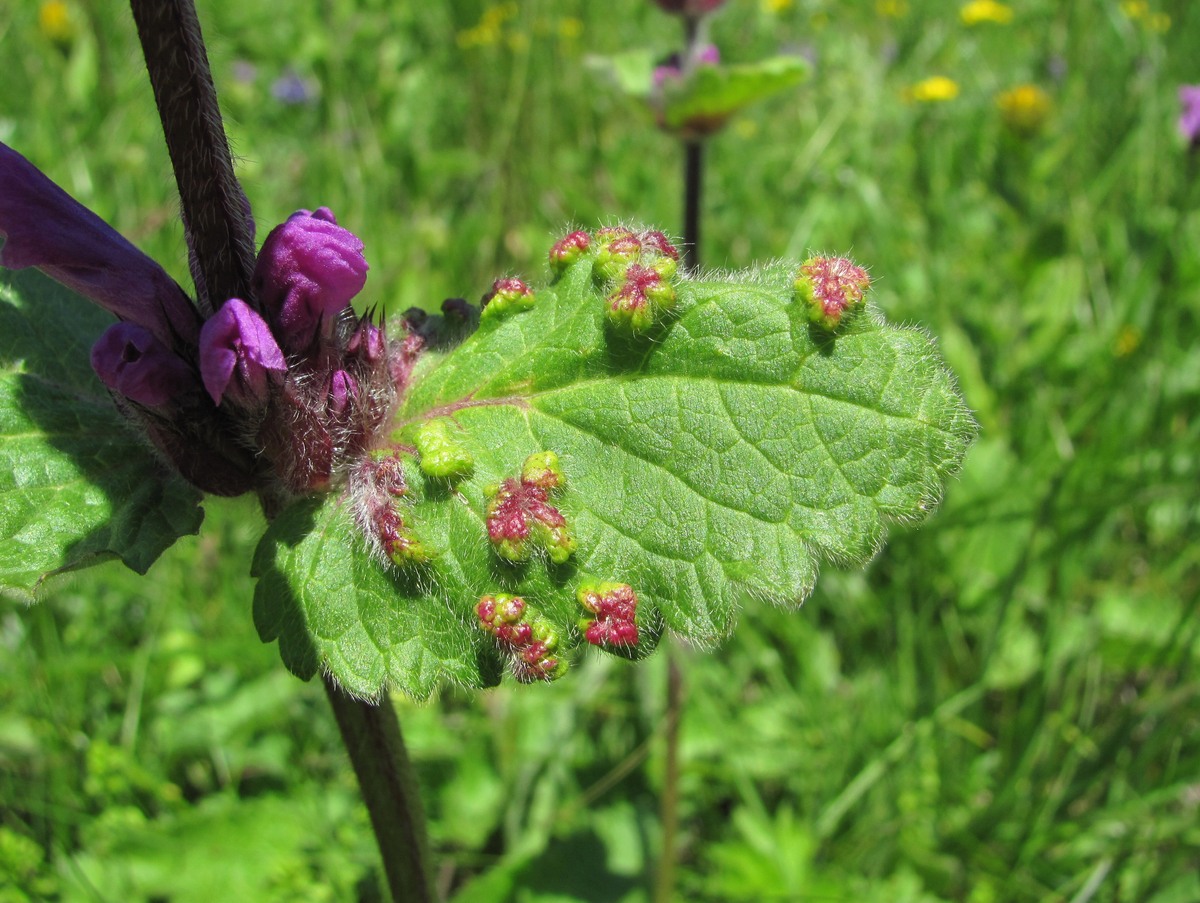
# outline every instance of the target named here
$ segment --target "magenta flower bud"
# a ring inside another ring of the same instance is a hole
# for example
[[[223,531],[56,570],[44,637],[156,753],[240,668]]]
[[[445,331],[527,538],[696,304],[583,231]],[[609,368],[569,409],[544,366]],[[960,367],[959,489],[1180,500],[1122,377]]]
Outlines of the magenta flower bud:
[[[350,404],[357,398],[359,387],[357,381],[351,374],[344,370],[336,370],[331,378],[328,399],[328,409],[333,415],[338,416],[342,415]]]
[[[259,254],[253,279],[259,302],[277,327],[284,347],[291,351],[302,351],[312,342],[319,323],[346,309],[365,284],[368,267],[363,252],[363,244],[354,234],[339,226],[329,209],[323,207],[314,212],[300,210],[269,234]]]
[[[97,375],[108,388],[130,400],[147,407],[159,407],[191,392],[195,386],[195,375],[189,366],[172,352],[147,329],[132,323],[117,323],[108,328],[94,345],[91,352],[91,364]]]
[[[1178,125],[1180,133],[1188,143],[1189,148],[1194,149],[1200,148],[1200,85],[1184,85],[1179,88],[1178,94],[1182,109]]]
[[[226,399],[243,408],[261,407],[267,401],[272,373],[287,371],[286,361],[265,320],[241,299],[234,298],[227,301],[202,327],[199,342],[199,363],[204,386],[215,403],[219,405]]]
[[[140,325],[166,346],[173,347],[178,340],[188,344],[197,340],[201,317],[184,292],[159,265],[142,253],[102,220],[61,189],[22,156],[0,142],[0,233],[7,237],[0,252],[0,265],[16,270],[32,266],[129,323]]]
[[[348,355],[360,357],[369,363],[376,363],[382,359],[386,351],[386,340],[382,329],[369,321],[369,315],[364,317],[347,342],[345,351]]]

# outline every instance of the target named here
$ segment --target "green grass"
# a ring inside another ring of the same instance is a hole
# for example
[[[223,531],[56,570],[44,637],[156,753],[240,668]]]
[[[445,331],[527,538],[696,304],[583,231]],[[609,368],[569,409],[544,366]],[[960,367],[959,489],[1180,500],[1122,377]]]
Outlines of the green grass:
[[[1200,418],[1200,161],[1175,134],[1177,84],[1199,81],[1200,7],[1150,0],[1172,23],[1163,33],[1115,3],[1017,2],[1012,24],[963,27],[955,5],[911,0],[902,18],[883,17],[869,0],[766,5],[733,0],[712,27],[728,59],[752,59],[784,45],[817,55],[811,83],[740,118],[709,147],[703,260],[718,268],[814,250],[851,251],[875,276],[875,299],[891,318],[920,323],[938,337],[984,430],[938,515],[919,531],[899,531],[865,574],[828,571],[800,614],[751,607],[731,640],[715,651],[678,650],[687,690],[681,733],[681,900],[1191,901],[1200,898],[1200,618]],[[251,625],[248,555],[262,520],[249,503],[213,503],[203,535],[180,543],[142,579],[108,565],[69,578],[32,608],[0,601],[0,900],[377,900],[372,839],[320,688],[291,679]],[[674,228],[680,219],[679,149],[583,67],[584,54],[676,41],[676,25],[643,0],[529,0],[509,6],[329,0],[280,14],[278,5],[211,0],[200,9],[240,168],[262,234],[294,208],[327,204],[365,240],[373,271],[363,300],[396,310],[481,294],[498,274],[539,272],[546,239],[564,226],[632,219]],[[423,783],[444,888],[498,865],[476,900],[647,900],[659,851],[657,801],[664,775],[665,655],[637,668],[596,659],[554,686],[443,694],[432,706],[398,705]],[[185,281],[186,263],[170,172],[129,16],[79,2],[75,39],[61,52],[37,28],[37,4],[18,4],[0,25],[0,134]],[[1024,81],[1041,85],[1054,104],[1038,133],[1022,138],[1004,126],[995,95]],[[314,102],[290,107],[271,98],[270,83],[290,66],[320,88]],[[939,105],[905,102],[905,88],[935,73],[956,79],[961,94]],[[257,67],[252,81],[235,80],[239,60]]]

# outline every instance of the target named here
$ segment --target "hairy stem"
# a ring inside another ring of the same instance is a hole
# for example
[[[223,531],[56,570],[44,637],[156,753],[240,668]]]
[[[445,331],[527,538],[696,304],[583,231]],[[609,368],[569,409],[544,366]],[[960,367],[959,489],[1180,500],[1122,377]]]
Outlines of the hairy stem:
[[[417,780],[405,747],[394,707],[386,693],[377,705],[351,698],[325,677],[324,684],[346,748],[359,781],[382,857],[386,876],[393,900],[398,903],[423,903],[436,900],[429,860],[424,810],[419,796]]]
[[[228,298],[237,297],[252,303],[250,288],[255,256],[253,223],[248,202],[236,178],[195,7],[191,0],[130,0],[178,187],[198,298],[203,315],[208,316]]]
[[[683,675],[678,660],[678,651],[674,648],[668,648],[667,698],[666,713],[666,755],[663,791],[660,800],[660,820],[662,832],[662,848],[656,876],[654,898],[655,903],[668,903],[675,899],[675,876],[677,857],[678,816],[680,771],[679,764],[679,729],[683,703]]]
[[[249,205],[235,175],[195,7],[190,0],[130,0],[177,182],[201,310],[207,315],[231,296],[253,301],[250,290],[255,256],[253,226]],[[377,706],[353,699],[327,680],[324,686],[366,802],[393,899],[418,903],[434,900],[424,815],[414,773],[405,748],[396,714],[386,694]]]

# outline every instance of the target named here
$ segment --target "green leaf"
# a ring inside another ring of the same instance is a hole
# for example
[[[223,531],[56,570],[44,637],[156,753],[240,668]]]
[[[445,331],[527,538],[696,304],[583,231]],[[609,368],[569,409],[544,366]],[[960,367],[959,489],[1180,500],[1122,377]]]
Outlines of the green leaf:
[[[537,293],[532,309],[490,319],[450,353],[426,353],[397,417],[393,437],[409,489],[397,505],[405,524],[436,557],[426,564],[382,565],[355,528],[356,491],[296,504],[273,524],[257,554],[256,619],[264,639],[279,638],[285,661],[304,677],[323,667],[359,696],[373,696],[386,684],[425,696],[441,677],[476,686],[494,682],[501,659],[494,637],[480,629],[474,607],[483,594],[518,594],[558,636],[562,654],[584,642],[579,587],[609,581],[630,585],[637,592],[640,641],[629,657],[648,654],[664,626],[702,645],[714,643],[731,632],[737,608],[753,600],[797,607],[810,592],[822,560],[862,565],[882,546],[887,522],[919,520],[931,511],[974,435],[975,425],[926,333],[888,325],[870,308],[848,317],[836,334],[813,327],[793,292],[797,266],[780,265],[717,279],[677,280],[677,308],[644,334],[629,334],[608,322],[606,296],[613,286],[599,284],[593,273],[594,250]],[[561,566],[538,554],[523,563],[503,560],[489,541],[485,523],[496,484],[519,477],[528,456],[555,451],[566,483],[551,498],[574,534],[575,553]],[[407,437],[432,418],[449,418],[474,462],[469,475],[452,482],[424,474]]]
[[[197,532],[203,516],[197,492],[159,466],[149,447],[125,423],[89,366],[90,345],[112,321],[110,316],[34,270],[0,272],[0,591],[30,598],[41,583],[51,575],[114,557],[141,574],[180,536]]]
[[[746,64],[697,65],[686,77],[665,79],[660,92],[654,90],[655,55],[649,51],[636,50],[610,56],[591,56],[587,61],[590,68],[610,80],[622,93],[645,102],[654,108],[661,125],[670,130],[692,130],[711,131],[731,116],[755,103],[803,82],[809,73],[809,63],[799,56],[777,56]]]
[[[663,87],[662,120],[665,126],[672,129],[688,129],[698,122],[721,123],[732,115],[759,101],[802,82],[807,76],[809,69],[807,62],[799,56],[776,56],[752,64],[697,66],[688,78],[666,81]]]

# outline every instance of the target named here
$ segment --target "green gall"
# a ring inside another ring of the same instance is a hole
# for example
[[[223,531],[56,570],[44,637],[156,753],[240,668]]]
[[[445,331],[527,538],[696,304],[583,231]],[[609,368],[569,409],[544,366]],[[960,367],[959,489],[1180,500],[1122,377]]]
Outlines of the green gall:
[[[526,458],[522,470],[521,479],[524,484],[538,486],[550,492],[560,489],[565,485],[565,476],[561,468],[557,454],[552,451],[543,451],[531,455]]]
[[[435,418],[420,424],[413,439],[420,457],[420,467],[427,476],[442,479],[453,479],[467,476],[474,468],[474,457],[459,437],[459,430],[449,418]]]
[[[866,271],[845,257],[811,257],[802,264],[794,284],[796,300],[805,307],[808,319],[811,323],[826,330],[833,331],[841,324],[845,316],[861,308],[865,303],[865,295],[871,282]]]
[[[606,300],[606,312],[611,323],[619,328],[636,333],[644,332],[675,307],[677,300],[676,290],[672,284],[653,269],[639,264],[627,267],[622,284]]]
[[[495,281],[490,292],[483,296],[481,319],[486,320],[533,308],[536,299],[534,293],[522,280],[515,278],[503,278]]]
[[[591,236],[585,231],[574,231],[565,236],[553,245],[549,254],[549,261],[552,270],[556,275],[560,274],[583,257],[591,245]]]

